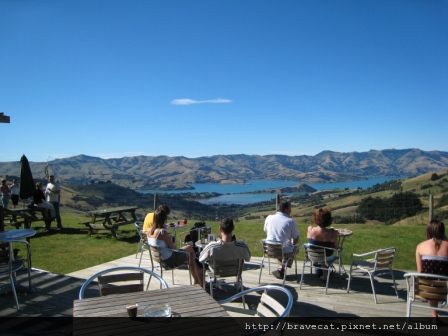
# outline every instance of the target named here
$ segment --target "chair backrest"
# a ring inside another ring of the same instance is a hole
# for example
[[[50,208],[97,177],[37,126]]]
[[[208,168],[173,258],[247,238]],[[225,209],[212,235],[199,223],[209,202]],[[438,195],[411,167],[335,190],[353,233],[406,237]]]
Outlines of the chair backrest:
[[[244,263],[244,259],[227,260],[223,260],[209,259],[207,262],[210,268],[213,272],[216,277],[224,277],[241,276],[243,268]]]
[[[383,249],[376,251],[375,258],[375,262],[374,269],[375,271],[388,270],[392,269],[392,266],[396,251],[396,248],[392,247],[394,248],[389,248]]]
[[[144,268],[129,266],[122,266],[104,270],[95,274],[85,281],[80,290],[79,295],[80,300],[84,298],[84,293],[86,289],[93,280],[97,279],[100,289],[100,296],[119,293],[135,292],[144,290],[143,283],[144,273],[145,273],[159,280],[163,288],[168,288],[166,281],[157,274]],[[137,284],[132,284],[118,285],[117,283],[129,282],[127,281],[137,281]],[[108,274],[114,272],[122,272],[119,274]],[[131,271],[133,272],[121,273],[124,271]]]
[[[275,285],[266,285],[245,290],[227,299],[222,300],[217,303],[222,304],[233,301],[238,298],[248,294],[255,291],[264,291],[261,297],[260,302],[257,308],[257,315],[265,317],[277,317],[278,319],[283,318],[289,316],[292,307],[293,301],[293,297],[290,291],[283,287]],[[281,292],[285,293],[287,297],[287,302],[285,307],[276,299],[271,295],[276,292]]]
[[[279,258],[284,259],[284,255],[283,244],[281,243],[267,243],[265,239],[261,240],[263,251],[265,257],[274,258]]]
[[[335,253],[336,253],[337,250],[332,248],[326,247],[310,244],[303,244],[305,256],[305,261],[310,261],[314,263],[322,263],[326,262],[327,258]]]
[[[427,300],[444,301],[448,301],[448,276],[444,276],[435,274],[413,273],[407,273],[403,276],[406,278],[408,286],[408,295],[412,294],[410,290],[412,287],[413,289],[414,296],[420,297]]]
[[[160,250],[158,246],[153,245],[149,245],[149,251],[151,259],[156,262],[160,264],[161,262],[160,254]]]
[[[100,296],[104,296],[112,294],[117,294],[135,292],[143,291],[144,284],[143,283],[144,277],[144,273],[138,272],[140,273],[127,273],[108,275],[102,275],[98,276],[97,280],[99,285]],[[139,281],[137,283],[129,283],[129,282]],[[117,283],[127,283],[123,284],[117,285]]]
[[[147,238],[147,233],[144,229],[143,231],[143,226],[142,222],[138,222],[138,221],[134,223],[134,225],[136,229],[141,241],[144,242],[146,242]]]

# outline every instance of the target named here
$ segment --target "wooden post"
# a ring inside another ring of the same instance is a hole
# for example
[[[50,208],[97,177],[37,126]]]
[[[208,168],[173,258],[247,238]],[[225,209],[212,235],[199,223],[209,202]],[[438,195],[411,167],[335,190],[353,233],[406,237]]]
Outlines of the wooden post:
[[[276,207],[275,211],[278,211],[278,209],[280,202],[280,194],[276,194]]]
[[[429,197],[429,220],[430,222],[433,218],[433,210],[434,202],[434,198],[432,194],[430,194]]]
[[[158,194],[154,194],[154,212],[157,208],[158,200]]]

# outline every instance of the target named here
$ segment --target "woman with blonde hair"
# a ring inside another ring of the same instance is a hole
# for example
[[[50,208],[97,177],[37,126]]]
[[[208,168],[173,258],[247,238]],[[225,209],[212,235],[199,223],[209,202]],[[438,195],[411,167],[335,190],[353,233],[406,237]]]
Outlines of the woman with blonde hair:
[[[445,232],[445,227],[443,222],[436,220],[431,220],[426,227],[426,240],[419,244],[416,249],[416,256],[417,272],[422,273],[437,274],[439,275],[448,276],[448,241]],[[432,310],[432,317],[437,323],[438,315],[437,310]],[[437,301],[432,300],[428,300],[431,307],[437,307]]]
[[[201,288],[203,285],[203,274],[202,269],[195,263],[196,254],[192,246],[188,245],[184,246],[181,250],[177,250],[165,227],[165,223],[167,219],[167,214],[165,210],[158,208],[154,213],[154,220],[147,233],[148,240],[148,244],[160,247],[161,266],[165,266],[171,268],[179,266],[187,262],[187,256],[185,252],[189,253],[189,258],[188,258],[190,270],[194,280],[194,284],[200,284]]]

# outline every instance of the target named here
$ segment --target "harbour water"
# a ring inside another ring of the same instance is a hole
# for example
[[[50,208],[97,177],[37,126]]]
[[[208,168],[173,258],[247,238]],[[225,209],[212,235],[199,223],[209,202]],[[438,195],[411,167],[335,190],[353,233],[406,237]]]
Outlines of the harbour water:
[[[158,190],[139,191],[143,193],[166,193],[170,194],[183,193],[210,193],[214,192],[223,194],[219,196],[199,201],[204,204],[235,204],[242,205],[260,202],[270,200],[275,198],[275,194],[266,194],[262,193],[244,194],[246,192],[259,191],[274,188],[279,188],[283,187],[294,186],[301,183],[300,181],[283,181],[261,180],[252,180],[244,184],[214,184],[210,183],[200,184],[190,184],[196,189],[190,190],[156,191]],[[404,178],[402,177],[376,177],[358,181],[346,182],[339,182],[319,184],[309,183],[306,184],[318,190],[344,188],[360,188],[365,189],[384,182]]]

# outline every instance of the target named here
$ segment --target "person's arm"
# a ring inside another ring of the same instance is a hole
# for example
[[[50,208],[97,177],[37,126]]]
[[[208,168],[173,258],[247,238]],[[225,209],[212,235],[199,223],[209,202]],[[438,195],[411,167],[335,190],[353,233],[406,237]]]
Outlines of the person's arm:
[[[339,233],[338,231],[333,229],[333,231],[332,242],[334,243],[334,247],[335,249],[339,249],[339,245],[338,244],[339,241],[338,236],[339,238]]]
[[[420,251],[420,245],[418,245],[416,249],[416,258],[417,272],[420,273],[422,272],[422,257]]]
[[[309,238],[307,239],[312,238],[311,235],[312,230],[312,226],[308,226],[307,233],[307,238]]]
[[[159,239],[163,240],[169,248],[174,249],[176,249],[176,247],[174,243],[172,241],[166,230],[164,230],[163,233],[159,234]]]

